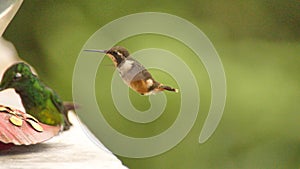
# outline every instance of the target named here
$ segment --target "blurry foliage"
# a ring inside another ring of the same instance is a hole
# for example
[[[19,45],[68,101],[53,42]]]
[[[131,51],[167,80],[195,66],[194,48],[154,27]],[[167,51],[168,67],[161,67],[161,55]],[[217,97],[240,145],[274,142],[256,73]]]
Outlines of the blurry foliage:
[[[210,90],[209,79],[201,62],[189,58],[193,53],[189,50],[179,46],[177,41],[148,36],[133,37],[120,42],[132,51],[148,47],[160,47],[171,50],[182,57],[194,71],[200,87],[201,101],[200,110],[196,124],[184,141],[168,152],[155,157],[143,159],[132,159],[120,157],[130,168],[242,168],[299,168],[300,147],[299,122],[300,81],[299,77],[300,69],[300,2],[296,0],[252,0],[248,1],[234,0],[204,0],[200,1],[188,0],[184,1],[164,0],[140,1],[126,0],[91,0],[87,1],[77,0],[50,0],[46,1],[36,0],[25,0],[19,12],[5,33],[5,37],[14,43],[21,57],[35,67],[44,81],[53,88],[66,100],[71,100],[72,76],[74,65],[79,52],[84,44],[91,35],[103,25],[118,18],[132,13],[153,11],[170,13],[186,19],[200,28],[211,40],[215,46],[223,62],[227,79],[228,90],[226,107],[223,118],[216,132],[209,141],[201,145],[197,144],[198,137],[207,113],[210,101]],[[155,126],[137,126],[125,121],[113,108],[106,105],[112,104],[110,99],[102,108],[107,110],[106,117],[114,127],[124,133],[136,136],[147,136],[159,133],[170,125],[174,120],[178,112],[177,108],[168,108],[168,112],[155,122]],[[102,67],[97,76],[97,90],[110,92],[109,80],[113,72],[113,68]],[[140,103],[147,99],[134,99],[139,95],[131,94],[133,104],[142,109],[146,109],[150,105]],[[157,76],[171,79],[158,72],[152,71]],[[105,95],[98,92],[98,100],[105,99]],[[110,64],[110,60],[106,58],[103,64]]]
[[[205,32],[212,40],[223,38],[240,40],[243,39],[265,39],[275,41],[287,41],[300,40],[300,5],[299,1],[263,0],[249,1],[231,0],[207,1],[209,0],[197,1],[189,0],[176,2],[169,0],[162,1],[156,0],[147,2],[139,1],[130,1],[118,0],[104,1],[96,0],[92,1],[66,0],[62,1],[54,0],[43,1],[37,0],[25,0],[20,10],[4,35],[16,45],[21,57],[33,65],[42,76],[46,76],[46,81],[56,88],[71,88],[72,69],[69,65],[74,65],[76,57],[81,48],[87,39],[98,29],[105,24],[122,16],[138,12],[152,11],[165,12],[180,16],[187,19],[192,22]],[[69,100],[72,91],[66,91],[62,91]],[[59,85],[53,81],[64,81],[64,83]]]

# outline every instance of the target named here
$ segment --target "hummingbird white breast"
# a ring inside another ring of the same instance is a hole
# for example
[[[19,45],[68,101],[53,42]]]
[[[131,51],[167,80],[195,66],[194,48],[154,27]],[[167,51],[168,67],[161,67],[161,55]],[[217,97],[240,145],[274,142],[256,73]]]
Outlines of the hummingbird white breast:
[[[127,58],[119,65],[118,65],[117,69],[121,77],[126,84],[129,85],[133,80],[139,74],[144,70],[146,70],[139,62],[132,58]]]

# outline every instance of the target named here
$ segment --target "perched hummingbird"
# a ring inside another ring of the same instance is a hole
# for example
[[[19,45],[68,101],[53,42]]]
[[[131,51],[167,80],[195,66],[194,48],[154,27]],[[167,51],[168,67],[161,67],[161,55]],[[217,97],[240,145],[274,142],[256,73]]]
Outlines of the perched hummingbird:
[[[108,50],[97,50],[91,49],[85,50],[83,51],[96,52],[104,53],[109,57],[110,57],[118,71],[123,81],[131,88],[142,95],[149,95],[157,93],[165,90],[169,91],[178,92],[178,89],[173,88],[165,85],[154,80],[152,76],[143,65],[136,60],[131,57],[129,53],[125,48],[120,46],[116,46]]]
[[[69,103],[64,105],[56,93],[45,85],[37,76],[33,74],[30,68],[27,64],[21,62],[13,65],[6,70],[3,76],[2,80],[0,84],[0,91],[5,89],[12,88],[20,95],[23,105],[27,113],[33,116],[41,122],[45,124],[56,126],[59,125],[63,125],[65,130],[69,129],[72,124],[70,122],[68,118],[67,114],[69,110],[74,110],[74,105]]]

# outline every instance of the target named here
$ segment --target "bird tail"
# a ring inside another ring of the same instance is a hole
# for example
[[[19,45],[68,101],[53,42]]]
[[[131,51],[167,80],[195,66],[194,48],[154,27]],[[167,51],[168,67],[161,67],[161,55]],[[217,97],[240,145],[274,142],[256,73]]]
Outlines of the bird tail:
[[[162,85],[159,87],[163,90],[171,91],[177,93],[179,92],[179,90],[175,88],[173,88],[169,86]]]
[[[74,111],[72,112],[76,113],[75,110],[80,107],[78,104],[71,102],[63,102],[64,110],[63,114],[64,118],[64,129],[62,130],[68,130],[72,124],[69,119],[68,115],[69,111]]]
[[[76,112],[74,111],[80,107],[78,104],[71,102],[63,102],[64,108],[65,106],[65,111],[73,111]]]

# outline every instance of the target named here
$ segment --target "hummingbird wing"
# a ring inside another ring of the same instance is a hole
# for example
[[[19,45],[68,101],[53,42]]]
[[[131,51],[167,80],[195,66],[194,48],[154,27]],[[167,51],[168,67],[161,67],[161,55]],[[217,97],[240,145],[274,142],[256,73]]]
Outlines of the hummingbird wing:
[[[46,88],[50,91],[51,95],[51,100],[53,104],[60,113],[62,113],[64,120],[64,130],[68,130],[72,124],[69,120],[68,116],[68,112],[67,108],[66,110],[62,101],[58,96],[52,89],[48,88]]]
[[[50,96],[52,97],[50,97],[52,102],[59,112],[63,113],[64,109],[63,111],[63,104],[61,100],[58,96],[52,89],[48,88],[46,89],[49,90]]]
[[[123,80],[128,84],[129,84],[133,81],[141,80],[145,80],[151,78],[152,78],[151,74],[149,73],[143,65],[136,60],[132,58],[128,58],[119,66],[118,70]]]

